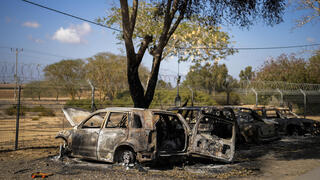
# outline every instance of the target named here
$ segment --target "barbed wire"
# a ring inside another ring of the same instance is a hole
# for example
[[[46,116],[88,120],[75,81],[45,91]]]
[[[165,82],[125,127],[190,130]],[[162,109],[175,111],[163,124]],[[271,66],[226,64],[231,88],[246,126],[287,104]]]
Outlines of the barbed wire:
[[[320,84],[300,83],[292,83],[280,81],[259,81],[255,80],[257,81],[240,81],[240,89],[249,89],[253,88],[258,91],[262,91],[260,90],[266,91],[270,91],[268,92],[280,90],[285,91],[300,91],[300,89],[306,91],[320,91]]]

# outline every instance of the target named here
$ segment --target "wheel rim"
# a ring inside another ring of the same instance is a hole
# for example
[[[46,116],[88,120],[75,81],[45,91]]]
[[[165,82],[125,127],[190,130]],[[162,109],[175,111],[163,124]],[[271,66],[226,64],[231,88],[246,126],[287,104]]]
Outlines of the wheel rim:
[[[132,161],[132,153],[129,151],[124,151],[122,157],[123,163],[128,164]]]

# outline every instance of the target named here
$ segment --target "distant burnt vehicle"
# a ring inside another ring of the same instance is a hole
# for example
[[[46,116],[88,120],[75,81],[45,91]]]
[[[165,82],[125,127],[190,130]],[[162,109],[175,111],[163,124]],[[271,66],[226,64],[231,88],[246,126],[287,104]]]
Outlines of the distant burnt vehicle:
[[[233,107],[237,121],[238,127],[238,142],[253,143],[259,143],[268,142],[280,139],[277,128],[278,128],[278,123],[274,121],[268,121],[264,120],[253,110],[249,108],[239,107]]]
[[[269,108],[263,107],[258,107],[260,108],[255,108],[255,110],[260,117],[268,121],[275,121],[279,123],[279,133],[282,135],[290,135],[288,136],[295,135],[308,135],[306,134],[315,135],[319,135],[320,133],[320,122],[309,119],[303,118],[294,113],[287,108],[277,108],[273,107]]]
[[[61,131],[56,137],[62,139],[65,143],[60,147],[62,155],[67,155],[109,162],[118,162],[128,164],[136,162],[141,162],[152,161],[162,157],[183,156],[196,155],[222,161],[229,162],[233,161],[234,157],[234,136],[230,133],[228,139],[218,138],[205,131],[202,125],[202,121],[210,122],[214,119],[210,116],[206,116],[195,122],[195,126],[191,129],[188,124],[182,116],[168,111],[152,109],[132,108],[116,107],[101,109],[91,113],[85,110],[70,108],[63,109],[66,118],[74,129]],[[234,128],[231,132],[235,131]]]

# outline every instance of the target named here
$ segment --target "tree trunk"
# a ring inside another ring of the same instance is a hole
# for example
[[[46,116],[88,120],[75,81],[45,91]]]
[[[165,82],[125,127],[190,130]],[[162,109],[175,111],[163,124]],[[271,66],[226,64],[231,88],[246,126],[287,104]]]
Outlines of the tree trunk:
[[[232,92],[228,91],[226,92],[227,94],[227,105],[230,105],[230,93]]]

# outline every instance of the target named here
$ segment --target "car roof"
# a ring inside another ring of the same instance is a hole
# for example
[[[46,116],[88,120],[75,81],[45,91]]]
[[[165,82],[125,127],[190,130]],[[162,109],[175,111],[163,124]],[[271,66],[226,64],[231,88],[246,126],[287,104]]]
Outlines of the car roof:
[[[132,111],[150,111],[156,113],[160,113],[175,114],[169,111],[158,109],[148,109],[142,108],[126,107],[107,107],[109,108],[100,109],[92,113],[98,112],[115,111],[125,112]]]

